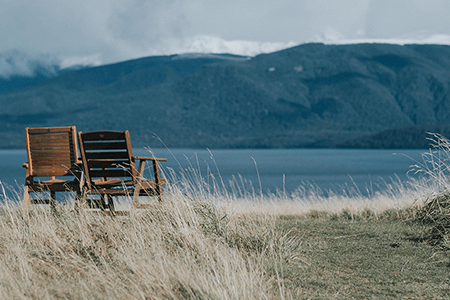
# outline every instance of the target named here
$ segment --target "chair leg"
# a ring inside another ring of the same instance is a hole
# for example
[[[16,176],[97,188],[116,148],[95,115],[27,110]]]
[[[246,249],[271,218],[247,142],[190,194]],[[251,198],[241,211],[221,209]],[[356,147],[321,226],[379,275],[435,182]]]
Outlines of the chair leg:
[[[157,194],[157,198],[159,202],[163,202],[163,198],[162,187],[158,185],[157,190],[156,189],[158,196]]]
[[[55,191],[51,191],[50,194],[50,207],[52,212],[56,212],[56,193]]]
[[[26,185],[25,184],[24,190],[24,194],[23,199],[24,197],[23,206],[23,210],[27,211],[28,206],[31,202],[30,197],[29,187]]]
[[[159,202],[161,202],[163,201],[162,194],[162,187],[160,184],[160,176],[159,165],[157,161],[155,161],[157,160],[153,161],[153,167],[155,180],[156,186],[157,197]]]
[[[79,190],[76,191],[75,205],[74,209],[77,210],[78,210],[80,206],[81,194]]]
[[[108,204],[108,208],[111,214],[114,215],[115,213],[115,208],[113,198],[111,195],[107,195]]]
[[[106,203],[107,195],[101,195],[101,196],[100,200],[101,199],[99,203],[100,208],[103,212],[105,210],[107,206]]]
[[[81,196],[79,200],[77,210],[79,210],[81,208],[85,208],[85,207],[87,204],[87,192],[84,188],[81,192]]]
[[[140,188],[138,187],[136,187],[133,194],[132,206],[133,208],[137,208],[138,206],[138,201],[140,190]]]

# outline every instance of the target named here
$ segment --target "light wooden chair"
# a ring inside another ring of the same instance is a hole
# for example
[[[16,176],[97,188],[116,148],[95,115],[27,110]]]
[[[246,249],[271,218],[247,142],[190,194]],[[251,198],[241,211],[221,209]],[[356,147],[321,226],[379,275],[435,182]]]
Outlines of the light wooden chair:
[[[50,204],[53,209],[56,202],[56,192],[61,192],[74,191],[78,199],[81,195],[82,165],[79,159],[75,125],[68,127],[25,128],[25,133],[28,162],[22,165],[26,170],[26,178],[24,190],[24,195],[23,208],[26,210],[29,204]],[[30,199],[30,193],[45,193],[50,193],[50,199]]]
[[[164,158],[142,157],[134,156],[132,151],[129,132],[109,131],[97,131],[85,133],[79,132],[78,134],[82,161],[85,174],[85,183],[83,187],[81,202],[81,206],[97,209],[114,214],[116,213],[113,196],[133,196],[132,206],[136,208],[143,208],[149,205],[138,204],[139,196],[156,196],[161,202],[162,192],[162,186],[166,184],[166,180],[160,177],[158,161],[168,161]],[[143,175],[146,160],[153,161],[153,166],[154,180],[144,180]],[[136,160],[140,161],[138,169],[136,167]],[[96,195],[97,199],[90,197]]]

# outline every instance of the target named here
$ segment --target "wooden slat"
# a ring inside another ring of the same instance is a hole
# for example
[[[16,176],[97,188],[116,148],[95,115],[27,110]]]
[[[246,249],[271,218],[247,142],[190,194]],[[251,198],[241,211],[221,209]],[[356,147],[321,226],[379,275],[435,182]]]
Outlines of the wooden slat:
[[[53,141],[48,140],[44,140],[30,141],[29,143],[31,148],[32,147],[59,147],[63,146],[68,147],[74,147],[72,143],[66,139],[66,140],[60,139],[62,140],[51,140]]]
[[[134,159],[140,160],[144,160],[159,161],[167,161],[167,159],[165,158],[161,158],[147,157],[137,156],[133,156]]]
[[[45,170],[41,171],[42,170],[38,170],[32,175],[36,177],[40,177],[59,176],[74,176],[72,172],[66,171],[61,171],[53,170],[49,171]]]
[[[70,153],[74,153],[75,155],[73,147],[67,146],[41,146],[39,147],[31,147],[30,150],[33,154],[34,153],[38,154],[43,152]]]
[[[42,148],[44,149],[33,149],[29,152],[34,155],[39,155],[47,153],[51,153],[60,154],[60,156],[69,155],[76,155],[72,149],[60,148],[46,148],[48,149]]]
[[[75,157],[74,155],[61,155],[49,153],[43,153],[39,155],[33,155],[33,157],[32,161],[46,160],[50,160],[61,161],[61,160],[66,161],[73,161]]]
[[[140,196],[157,196],[158,194],[154,188],[151,189],[143,190],[142,189],[139,193]]]
[[[35,168],[36,172],[37,171],[43,172],[44,170],[49,171],[56,171],[67,172],[80,171],[80,168],[78,167],[73,167],[67,166],[69,167],[64,166],[60,166],[44,165],[40,165]],[[50,174],[46,176],[51,176]],[[35,174],[34,176],[36,176]]]
[[[56,137],[44,137],[34,138],[30,137],[30,140],[29,140],[31,144],[54,143],[63,142],[70,143],[71,141],[70,142],[71,137],[69,136],[60,136]]]
[[[84,148],[86,151],[93,150],[114,150],[121,149],[126,150],[126,142],[107,142],[109,143],[101,142],[87,142],[89,143],[84,143]]]
[[[86,152],[85,155],[86,155],[86,159],[90,160],[91,159],[127,159],[129,158],[129,154],[126,152]]]
[[[30,150],[31,154],[37,156],[49,154],[47,155],[57,155],[61,157],[67,156],[74,156],[77,154],[73,152],[72,149],[60,149],[50,148],[52,149],[48,149]]]
[[[36,164],[35,168],[34,169],[35,171],[42,170],[67,170],[74,169],[76,168],[72,168],[70,164],[63,164],[59,165],[49,164]]]
[[[29,139],[31,143],[47,142],[51,143],[61,141],[65,141],[69,142],[71,138],[71,136],[69,135],[66,135],[62,136],[36,136],[34,137],[30,136]]]
[[[44,167],[38,167],[40,168],[36,168],[36,172],[41,174],[47,172],[49,173],[46,175],[41,175],[42,177],[59,176],[63,176],[54,174],[52,173],[59,173],[64,174],[68,173],[72,174],[75,173],[79,173],[82,171],[78,168],[69,168],[71,169],[66,168],[62,168]],[[35,175],[33,176],[38,176],[36,175]]]
[[[37,156],[33,157],[32,162],[33,164],[38,162],[41,161],[54,161],[56,165],[57,164],[62,161],[72,163],[74,163],[74,157],[68,156],[52,155],[48,154],[48,155]]]
[[[52,143],[39,141],[40,142],[30,142],[30,148],[54,148],[52,147],[58,148],[65,147],[70,148],[74,148],[74,145],[71,143],[67,141],[60,141]]]
[[[37,172],[67,172],[71,169],[63,167],[45,166],[38,166],[40,167],[36,167],[35,170]],[[50,176],[49,174],[48,176]]]
[[[66,152],[68,153],[49,152],[44,152],[40,153],[36,153],[38,154],[32,153],[33,159],[31,160],[35,161],[41,159],[50,159],[59,160],[64,159],[73,161],[75,158],[75,157],[72,153]]]
[[[34,163],[38,163],[42,161],[52,161],[55,163],[53,164],[58,164],[61,162],[66,162],[73,163],[74,161],[74,157],[69,156],[65,156],[53,155],[48,154],[48,155],[37,156],[33,157],[32,161],[33,165]]]
[[[71,169],[70,166],[71,165],[66,166],[62,165],[57,165],[43,164],[41,165],[36,165],[35,169],[36,171],[39,170],[59,170],[66,171]]]
[[[90,160],[88,163],[89,168],[125,168],[129,169],[130,167],[130,163],[127,161],[107,160]]]
[[[41,161],[39,162],[34,164],[34,168],[52,168],[69,169],[74,167],[74,165],[69,162],[65,162],[63,161],[60,163],[55,164],[53,161]]]
[[[66,147],[73,148],[74,146],[72,143],[66,140],[62,140],[52,141],[44,140],[46,141],[30,141],[30,148],[34,148],[53,147]]]
[[[59,145],[32,145],[30,148],[31,151],[53,151],[51,150],[59,151],[64,150],[70,152],[74,152],[74,146],[69,144],[63,144]]]
[[[53,156],[68,157],[75,154],[72,150],[68,149],[57,149],[51,148],[53,149],[44,150],[38,149],[40,150],[31,150],[31,154],[35,156]]]
[[[33,155],[33,157],[32,161],[47,160],[49,159],[57,161],[63,160],[72,161],[72,163],[75,159],[75,155],[72,154],[72,153],[65,155],[61,155],[58,153],[44,153],[37,155]]]
[[[32,204],[47,204],[47,205],[51,203],[53,201],[51,200],[36,199],[32,199],[30,200]]]
[[[75,158],[75,156],[76,154],[71,151],[65,150],[50,150],[48,151],[32,151],[31,154],[35,157],[45,157],[64,158],[71,158],[71,159]]]
[[[34,140],[45,139],[56,139],[63,138],[63,137],[67,138],[71,136],[71,132],[66,132],[50,133],[46,132],[32,133],[29,132],[29,138]]]
[[[28,132],[29,138],[29,139],[34,141],[45,140],[53,140],[64,139],[68,139],[72,138],[72,132],[64,132],[50,133],[46,132],[32,133]]]
[[[40,133],[59,132],[71,132],[71,131],[74,126],[66,126],[64,127],[47,127],[31,128],[27,128],[28,132],[31,133]]]
[[[90,170],[89,173],[91,177],[91,178],[100,177],[130,177],[132,176],[129,171],[120,169],[115,169],[111,170]]]
[[[47,170],[49,171],[54,170],[63,171],[67,171],[73,168],[70,168],[70,166],[66,167],[67,166],[49,165],[38,165],[35,167],[35,171],[37,172],[39,171],[43,172],[43,170]]]
[[[98,187],[93,194],[107,194],[115,196],[126,195],[132,195],[134,191],[134,189],[130,188],[122,189],[118,189],[104,188]],[[96,186],[94,189],[97,188]]]
[[[71,166],[76,165],[74,161],[67,158],[59,158],[55,159],[51,158],[40,158],[42,159],[37,159],[32,161],[33,165],[47,165],[62,166],[60,165]]]
[[[125,136],[124,132],[112,131],[98,131],[94,132],[82,133],[81,136],[82,140],[86,142],[87,141],[107,141],[105,140],[114,141],[119,141],[117,140],[125,141]]]

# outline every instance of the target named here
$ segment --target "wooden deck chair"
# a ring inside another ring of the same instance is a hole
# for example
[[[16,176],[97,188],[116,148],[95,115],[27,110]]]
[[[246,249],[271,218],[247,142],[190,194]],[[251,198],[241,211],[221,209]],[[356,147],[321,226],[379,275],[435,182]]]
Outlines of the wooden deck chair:
[[[68,127],[27,128],[26,127],[25,133],[28,162],[22,165],[26,170],[26,180],[24,190],[24,197],[23,208],[26,210],[29,204],[51,204],[53,209],[56,202],[56,192],[74,191],[78,199],[81,195],[81,189],[82,165],[79,159],[75,125]],[[30,193],[42,193],[45,192],[50,192],[50,199],[30,199]]]
[[[138,203],[139,196],[157,196],[160,202],[162,198],[162,186],[166,184],[166,180],[160,177],[158,161],[168,161],[164,158],[142,157],[133,156],[129,132],[109,131],[95,131],[97,132],[78,133],[81,154],[85,175],[85,184],[83,188],[81,205],[89,208],[98,209],[113,214],[117,213],[114,206],[113,196],[133,196],[132,206],[136,208],[143,208],[147,205]],[[153,161],[154,180],[143,180],[143,174],[146,160]],[[140,161],[138,169],[136,169],[136,160]],[[94,194],[97,199],[93,199]]]

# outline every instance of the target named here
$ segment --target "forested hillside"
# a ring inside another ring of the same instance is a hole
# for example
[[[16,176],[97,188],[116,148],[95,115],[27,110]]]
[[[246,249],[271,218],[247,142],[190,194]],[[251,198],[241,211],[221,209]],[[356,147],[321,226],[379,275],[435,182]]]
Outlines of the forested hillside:
[[[145,58],[92,68],[63,72],[56,77],[46,78],[13,88],[0,90],[0,148],[23,148],[24,142],[23,132],[25,127],[75,125],[82,131],[101,130],[130,130],[134,146],[162,147],[157,135],[168,147],[207,147],[211,148],[278,147],[426,147],[421,138],[430,127],[445,131],[450,124],[450,47],[435,45],[409,45],[365,44],[343,45],[306,44],[278,52],[251,57],[227,55],[181,55]],[[14,86],[13,79],[0,81],[3,85]],[[416,138],[406,138],[403,128],[408,128],[407,133]],[[386,131],[390,134],[376,135]]]

